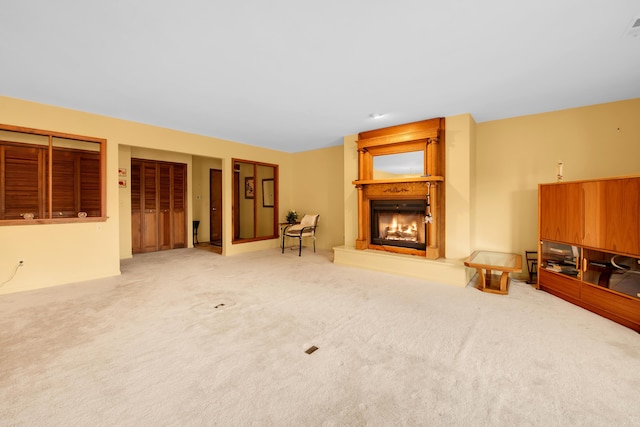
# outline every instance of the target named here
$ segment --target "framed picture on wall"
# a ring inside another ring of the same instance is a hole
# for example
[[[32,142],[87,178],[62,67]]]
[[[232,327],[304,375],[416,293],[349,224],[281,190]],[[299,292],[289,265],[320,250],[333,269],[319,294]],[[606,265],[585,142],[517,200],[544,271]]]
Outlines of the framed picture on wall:
[[[263,179],[262,182],[263,207],[274,207],[274,179],[273,178],[269,179]]]
[[[255,182],[254,177],[245,177],[245,199],[254,199],[255,191]]]

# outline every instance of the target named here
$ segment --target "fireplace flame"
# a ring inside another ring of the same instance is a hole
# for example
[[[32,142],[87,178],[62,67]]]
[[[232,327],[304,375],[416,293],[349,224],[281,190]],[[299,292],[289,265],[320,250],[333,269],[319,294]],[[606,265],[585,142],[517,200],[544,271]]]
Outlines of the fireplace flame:
[[[394,216],[390,224],[385,227],[385,232],[383,236],[384,239],[393,240],[399,240],[417,242],[418,240],[418,230],[417,223],[418,222],[414,221],[408,224],[398,223],[398,219],[397,216]]]

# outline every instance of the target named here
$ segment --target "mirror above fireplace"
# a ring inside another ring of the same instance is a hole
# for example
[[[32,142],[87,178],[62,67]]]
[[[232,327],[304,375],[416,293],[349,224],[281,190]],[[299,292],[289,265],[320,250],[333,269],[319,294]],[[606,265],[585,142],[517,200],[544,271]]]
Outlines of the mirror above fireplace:
[[[419,151],[415,151],[374,156],[373,159],[373,180],[380,180],[402,178],[419,177],[425,175],[424,165],[425,163],[425,153],[423,149]]]

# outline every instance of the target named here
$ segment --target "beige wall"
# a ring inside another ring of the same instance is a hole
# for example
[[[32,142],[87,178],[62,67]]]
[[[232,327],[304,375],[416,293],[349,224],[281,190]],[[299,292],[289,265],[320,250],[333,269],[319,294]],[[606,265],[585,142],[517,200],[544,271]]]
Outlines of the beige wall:
[[[473,251],[473,243],[474,218],[471,206],[475,196],[473,184],[473,157],[475,145],[475,122],[469,113],[445,118],[445,176],[446,190],[445,194],[446,200],[445,245],[445,257],[449,259],[461,259],[466,257]]]
[[[344,242],[344,209],[343,192],[344,173],[341,146],[326,148],[293,154],[293,161],[292,165],[293,177],[291,181],[293,198],[286,201],[281,201],[281,212],[280,221],[284,221],[288,210],[296,210],[300,215],[307,214],[320,214],[317,233],[317,248],[329,249]]]
[[[353,183],[358,177],[358,165],[357,140],[358,135],[349,135],[344,137],[343,150],[343,156],[344,178],[343,184],[344,200],[344,240],[341,244],[347,247],[355,247],[355,242],[358,237],[358,204],[357,191]]]
[[[629,100],[487,122],[477,124],[474,180],[477,197],[473,203],[472,210],[476,226],[474,246],[479,249],[521,252],[537,249],[537,184],[556,181],[556,165],[559,160],[564,161],[564,181],[572,180],[640,174],[640,99]]]

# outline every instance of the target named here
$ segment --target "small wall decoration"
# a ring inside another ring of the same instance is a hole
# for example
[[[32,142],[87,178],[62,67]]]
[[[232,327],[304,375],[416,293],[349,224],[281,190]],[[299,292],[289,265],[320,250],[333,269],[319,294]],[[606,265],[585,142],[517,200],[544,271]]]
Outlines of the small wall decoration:
[[[263,179],[262,182],[263,207],[274,207],[274,179],[273,178],[269,179]]]
[[[125,168],[120,168],[119,167],[118,172],[119,177],[126,177],[127,175],[127,169]]]
[[[254,199],[255,191],[255,182],[254,177],[245,177],[245,199]]]
[[[125,179],[119,179],[119,187],[122,188],[126,188],[127,186],[127,180]]]
[[[562,161],[558,161],[556,171],[557,177],[557,181],[560,182],[563,180],[563,163]]]

